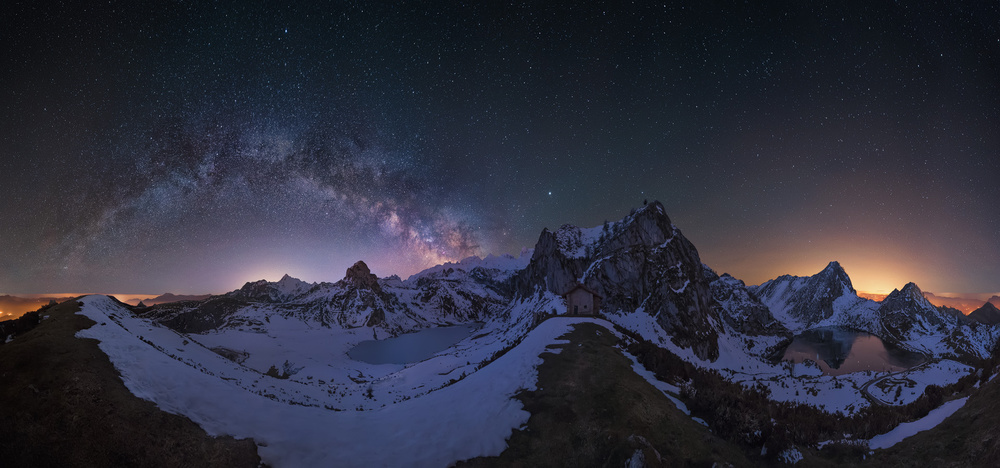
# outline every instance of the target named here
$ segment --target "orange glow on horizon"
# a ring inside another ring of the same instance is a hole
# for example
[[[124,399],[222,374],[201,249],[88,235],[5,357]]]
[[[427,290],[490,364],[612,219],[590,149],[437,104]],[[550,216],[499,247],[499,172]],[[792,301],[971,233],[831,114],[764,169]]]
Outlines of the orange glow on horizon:
[[[782,275],[809,276],[819,273],[832,261],[838,261],[850,278],[855,290],[876,294],[888,294],[914,281],[923,291],[952,290],[950,273],[955,267],[949,259],[929,250],[915,251],[906,248],[904,243],[894,243],[864,235],[845,235],[841,232],[824,232],[814,236],[800,234],[801,225],[789,222],[785,229],[790,234],[779,238],[770,238],[758,244],[746,245],[731,245],[709,246],[699,251],[708,265],[718,269],[719,274],[726,272],[750,285],[760,284]]]

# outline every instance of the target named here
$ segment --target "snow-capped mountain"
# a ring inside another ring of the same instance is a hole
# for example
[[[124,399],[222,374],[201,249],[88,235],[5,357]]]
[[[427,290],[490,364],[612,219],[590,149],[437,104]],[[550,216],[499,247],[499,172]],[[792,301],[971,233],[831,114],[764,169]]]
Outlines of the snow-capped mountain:
[[[378,279],[362,260],[348,268],[343,279],[334,283],[308,283],[286,275],[276,283],[263,280],[247,283],[238,290],[200,302],[188,302],[164,305],[151,310],[146,314],[161,323],[182,332],[200,332],[221,327],[266,328],[270,316],[293,317],[316,326],[349,328],[364,327],[379,328],[392,334],[423,327],[483,320],[511,300],[509,290],[498,278],[508,278],[512,273],[496,266],[506,267],[517,262],[475,262],[466,258],[461,268],[438,268],[418,274],[404,281],[395,276]]]
[[[875,333],[931,355],[968,357],[981,359],[989,356],[999,336],[997,327],[951,312],[953,309],[936,307],[927,300],[917,285],[909,282],[902,289],[893,291],[881,304],[878,310],[882,333]]]
[[[558,296],[580,283],[603,297],[601,311],[607,315],[646,314],[679,348],[689,348],[699,359],[714,361],[719,355],[719,337],[726,334],[727,348],[742,341],[742,337],[783,337],[817,327],[842,327],[865,331],[930,354],[986,356],[996,340],[994,328],[931,305],[912,282],[879,303],[858,296],[846,271],[835,261],[814,276],[784,276],[751,287],[727,274],[720,276],[702,263],[697,250],[669,220],[662,205],[655,201],[616,221],[588,229],[565,224],[555,231],[543,229],[533,250],[524,249],[519,256],[472,257],[432,267],[403,280],[396,276],[378,279],[361,260],[347,270],[343,279],[333,283],[308,283],[285,275],[279,282],[251,281],[238,290],[203,301],[158,306],[142,313],[181,332],[202,332],[217,328],[267,329],[270,317],[295,318],[316,327],[371,328],[393,335],[424,327],[486,320],[507,309],[512,302],[528,300],[548,292]]]
[[[524,248],[517,257],[507,254],[497,256],[489,253],[484,259],[473,255],[458,262],[449,262],[426,269],[409,277],[407,281],[419,280],[420,278],[449,276],[456,272],[471,272],[478,270],[477,276],[488,275],[493,282],[501,282],[508,279],[513,274],[527,266],[532,256],[532,250]]]
[[[837,262],[832,262],[817,275],[802,277],[785,275],[748,289],[762,301],[777,320],[796,333],[819,327],[843,327],[870,333],[903,346],[935,356],[963,356],[975,358],[985,358],[998,338],[996,327],[983,325],[967,318],[954,309],[936,307],[927,300],[916,284],[910,283],[890,294],[880,302],[859,297],[851,284],[849,276]],[[728,308],[736,311],[729,314],[739,314],[740,307]],[[752,302],[742,307],[754,307]]]
[[[156,390],[156,404],[222,427],[214,432],[263,437],[261,447],[293,455],[301,454],[299,440],[309,439],[314,446],[331,447],[328,431],[353,442],[358,424],[368,424],[371,433],[395,433],[401,421],[413,434],[469,434],[485,419],[521,415],[520,405],[510,405],[510,397],[534,384],[542,353],[584,345],[565,341],[572,324],[589,322],[601,328],[599,334],[628,348],[634,367],[683,412],[691,414],[683,399],[695,399],[702,388],[692,376],[704,370],[735,385],[727,393],[750,387],[775,402],[808,404],[824,411],[856,414],[880,400],[896,406],[914,401],[931,385],[951,385],[976,374],[971,363],[990,354],[1000,327],[979,323],[997,314],[986,309],[970,320],[953,309],[935,308],[912,282],[880,302],[858,297],[845,270],[835,261],[814,276],[783,276],[754,287],[702,264],[697,250],[672,223],[656,201],[615,222],[587,229],[564,224],[556,231],[542,230],[534,250],[524,250],[520,257],[473,257],[427,269],[404,280],[395,275],[380,279],[360,260],[337,282],[309,283],[286,275],[278,281],[253,281],[230,293],[205,299],[136,309],[98,295],[81,299],[80,306],[96,325],[84,337],[103,339],[123,378],[140,382],[135,388]],[[922,364],[904,371],[886,368],[823,376],[822,364],[784,362],[792,333],[811,338],[819,347],[802,352],[837,369],[859,360],[854,340],[860,330],[934,359],[915,359]],[[464,338],[422,360],[370,362],[354,353],[366,343],[422,328],[460,323]],[[560,294],[579,283],[603,297],[602,318],[578,317],[544,320],[551,312],[565,309]],[[248,425],[245,408],[262,403],[281,417],[256,418]],[[506,445],[510,428],[524,427],[524,420],[512,418],[495,437],[499,453]],[[645,360],[666,369],[668,381],[644,368]],[[347,459],[368,461],[373,450],[358,450]],[[461,423],[435,418],[442,407]],[[204,398],[202,388],[212,388],[221,398]],[[430,421],[431,429],[411,425]],[[340,443],[339,447],[357,447],[358,443]],[[314,427],[349,429],[315,431]]]
[[[874,301],[858,297],[849,277],[839,263],[835,261],[829,263],[822,271],[812,276],[802,277],[786,275],[749,288],[766,305],[774,316],[792,331],[800,331],[822,325],[839,325],[857,328],[869,328],[874,318],[873,312],[878,306]]]
[[[315,285],[308,283],[285,274],[278,282],[269,282],[265,280],[260,280],[253,282],[249,282],[239,289],[226,295],[238,299],[269,302],[283,302],[291,300],[307,291]]]
[[[950,314],[943,314],[925,298],[922,292],[916,284],[911,282],[907,284],[901,289],[894,289],[881,303],[878,312],[883,327],[888,337],[902,341],[906,341],[916,335],[926,335],[946,332],[952,322]]]
[[[344,278],[334,283],[308,283],[285,275],[279,282],[254,281],[235,291],[200,302],[188,302],[154,308],[145,313],[159,322],[183,332],[201,332],[222,326],[264,330],[271,316],[294,317],[320,327],[372,327],[394,334],[422,327],[485,320],[517,300],[525,300],[546,292],[561,294],[577,283],[585,285],[603,296],[602,310],[609,314],[641,312],[653,317],[679,347],[692,348],[699,357],[711,360],[718,355],[717,336],[724,329],[719,314],[722,309],[714,297],[711,285],[715,273],[707,274],[696,249],[671,222],[660,203],[653,202],[616,222],[588,229],[565,225],[555,232],[543,230],[534,249],[522,251],[520,258],[509,256],[477,258],[436,266],[402,280],[395,276],[377,279],[362,261],[348,269]],[[749,333],[784,333],[784,329],[763,309],[739,311],[747,317],[727,318],[734,328]],[[749,296],[740,282],[740,292],[729,291],[724,300]],[[725,278],[716,289],[733,289]]]

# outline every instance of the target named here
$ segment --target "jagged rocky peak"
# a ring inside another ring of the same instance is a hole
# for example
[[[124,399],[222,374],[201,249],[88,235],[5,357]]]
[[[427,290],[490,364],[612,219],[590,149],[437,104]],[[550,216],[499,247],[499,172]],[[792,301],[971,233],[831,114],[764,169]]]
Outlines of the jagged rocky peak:
[[[343,281],[359,288],[374,290],[380,290],[377,276],[371,273],[369,268],[364,262],[360,260],[347,269],[345,277]]]
[[[257,281],[247,282],[239,289],[228,294],[228,295],[250,300],[269,300],[271,288],[267,280],[262,279]]]
[[[856,291],[853,287],[851,280],[846,272],[837,261],[831,261],[817,276],[820,281],[831,287],[831,290],[836,290],[832,288],[846,286],[850,292],[856,294]]]
[[[746,286],[744,282],[726,273],[720,276],[703,264],[704,277],[708,281],[713,298],[721,309],[721,316],[732,328],[748,335],[784,335],[789,332],[781,323],[774,318],[767,306],[762,303]]]
[[[807,327],[833,317],[836,313],[834,304],[843,297],[849,300],[856,296],[856,292],[848,275],[839,262],[833,261],[817,274],[804,277],[784,275],[749,289],[757,295],[769,308],[773,315],[798,322],[798,326]],[[788,322],[793,327],[797,326]]]
[[[277,299],[283,300],[287,300],[299,295],[309,290],[314,285],[290,276],[289,274],[285,274],[279,281],[273,284],[274,288],[273,296]]]
[[[878,310],[886,334],[889,338],[899,341],[905,341],[911,339],[920,334],[937,333],[943,331],[946,325],[959,319],[958,318],[942,312],[927,300],[918,286],[912,282],[907,284],[901,289],[894,290],[882,301]]]
[[[629,215],[618,221],[590,228],[582,228],[566,223],[554,232],[544,228],[532,257],[537,258],[541,255],[547,255],[556,250],[569,258],[579,258],[605,255],[630,246],[656,246],[672,239],[677,232],[660,202],[654,201],[638,209],[634,209]]]
[[[631,212],[619,221],[584,229],[566,225],[554,232],[546,229],[542,231],[530,262],[515,278],[515,288],[518,294],[526,297],[540,290],[563,294],[577,284],[583,284],[603,298],[601,309],[608,313],[630,313],[640,309],[654,317],[679,346],[692,348],[699,358],[713,360],[718,356],[717,333],[712,324],[719,322],[702,264],[696,249],[672,224],[661,204],[655,201]]]
[[[631,214],[623,220],[628,226],[617,235],[612,237],[608,242],[610,248],[632,245],[659,245],[674,237],[675,230],[661,203],[655,200]]]
[[[557,294],[561,294],[573,287],[582,277],[587,285],[601,293],[603,285],[590,278],[583,278],[593,260],[612,255],[632,247],[652,248],[665,245],[676,236],[683,238],[678,247],[685,248],[690,245],[674,227],[660,202],[654,201],[634,210],[626,217],[618,221],[590,228],[581,228],[567,223],[555,231],[543,229],[533,251],[529,266],[521,275],[523,279],[534,276],[527,281],[522,282],[521,294],[530,294],[535,284]],[[691,245],[693,261],[700,267],[700,260]]]
[[[280,289],[286,289],[300,287],[309,284],[301,280],[293,277],[286,273],[279,281],[275,283]]]
[[[895,305],[910,302],[928,309],[935,309],[935,307],[926,299],[918,286],[914,282],[909,282],[901,289],[895,289],[883,300],[883,304]]]

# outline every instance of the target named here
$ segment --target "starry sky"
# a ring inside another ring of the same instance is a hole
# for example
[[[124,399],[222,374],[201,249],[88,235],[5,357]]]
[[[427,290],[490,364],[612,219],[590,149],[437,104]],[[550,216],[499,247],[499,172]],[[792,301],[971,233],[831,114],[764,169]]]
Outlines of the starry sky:
[[[0,77],[0,292],[222,293],[259,278],[277,280],[284,272],[309,281],[336,281],[360,258],[379,276],[412,274],[425,267],[471,255],[512,253],[533,246],[541,229],[619,219],[647,199],[661,202],[710,267],[756,284],[783,274],[813,274],[838,259],[861,291],[887,292],[912,280],[935,294],[1000,292],[1000,7],[994,2],[764,2],[573,3],[409,2],[403,4],[264,2],[11,2],[0,5]]]

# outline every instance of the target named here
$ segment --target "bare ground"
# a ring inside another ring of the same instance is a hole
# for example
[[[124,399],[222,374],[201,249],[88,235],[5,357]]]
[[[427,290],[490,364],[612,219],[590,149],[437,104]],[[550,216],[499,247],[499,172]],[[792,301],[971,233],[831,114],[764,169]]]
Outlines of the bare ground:
[[[74,466],[86,467],[127,466],[260,466],[254,442],[248,439],[238,440],[231,437],[211,437],[195,423],[184,417],[160,411],[153,403],[135,397],[124,385],[118,373],[94,340],[76,338],[74,333],[95,324],[91,319],[75,314],[80,307],[74,299],[42,311],[47,317],[34,329],[16,337],[12,342],[0,346],[0,465],[7,467]]]
[[[600,325],[585,323],[576,325],[573,331],[561,338],[571,341],[557,354],[545,353],[539,369],[538,391],[523,392],[518,396],[531,416],[524,430],[515,431],[509,441],[507,450],[497,457],[487,457],[470,460],[458,466],[576,466],[624,466],[634,456],[643,458],[645,466],[728,466],[745,466],[753,464],[739,448],[721,439],[677,409],[671,401],[631,369],[631,363],[615,346],[618,338]]]

